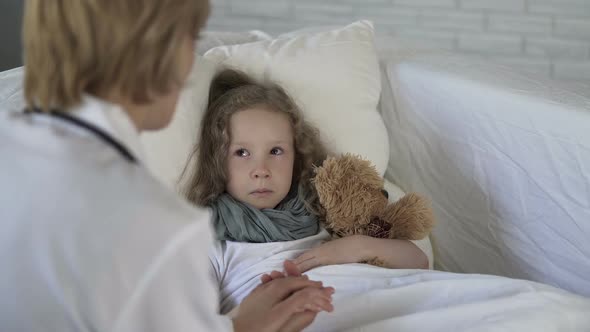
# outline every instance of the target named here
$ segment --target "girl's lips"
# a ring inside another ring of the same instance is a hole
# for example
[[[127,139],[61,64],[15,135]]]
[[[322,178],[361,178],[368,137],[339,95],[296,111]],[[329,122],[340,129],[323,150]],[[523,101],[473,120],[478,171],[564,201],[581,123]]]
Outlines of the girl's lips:
[[[271,194],[272,194],[273,191],[269,189],[258,189],[254,191],[250,193],[250,194],[254,196],[261,197],[267,196]]]

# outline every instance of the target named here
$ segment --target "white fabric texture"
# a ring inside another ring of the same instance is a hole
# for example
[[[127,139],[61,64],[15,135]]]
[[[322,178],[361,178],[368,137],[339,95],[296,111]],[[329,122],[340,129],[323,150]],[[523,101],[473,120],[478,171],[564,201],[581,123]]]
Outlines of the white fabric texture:
[[[1,109],[0,114],[0,159],[2,163],[0,194],[0,257],[3,267],[0,277],[0,330],[13,332],[60,331],[233,331],[230,319],[216,315],[218,294],[210,275],[206,253],[212,243],[209,213],[192,207],[154,179],[142,165],[129,163],[119,152],[87,130],[53,117],[10,112]],[[71,114],[102,129],[124,145],[138,158],[142,159],[141,147],[135,127],[121,108],[86,96],[83,105],[73,110]]]
[[[21,110],[25,107],[23,87],[22,89],[24,77],[23,67],[19,67],[8,71],[0,72],[0,111],[6,111],[10,110],[15,111]]]
[[[374,163],[380,173],[384,174],[389,157],[386,128],[377,109],[381,88],[378,61],[374,43],[374,31],[372,23],[367,21],[358,21],[347,26],[319,32],[299,33],[291,37],[287,36],[268,41],[216,47],[206,52],[205,57],[224,65],[242,70],[256,78],[267,78],[276,82],[283,86],[301,107],[307,119],[320,129],[322,137],[330,149],[336,153],[349,152],[360,154]]]
[[[472,274],[457,274],[439,271],[378,268],[364,264],[346,264],[315,268],[306,273],[312,280],[321,280],[325,286],[334,286],[337,292],[333,295],[334,313],[321,313],[306,331],[385,331],[407,332],[422,331],[512,331],[537,330],[546,332],[583,331],[590,325],[590,300],[553,287],[532,282],[501,277]],[[285,259],[292,259],[307,249],[315,247],[329,236],[324,232],[301,240],[276,243],[244,243],[222,242],[210,254],[215,276],[220,284],[222,313],[229,312],[259,283],[261,274],[274,270],[280,270]]]
[[[567,92],[554,83],[544,83],[511,73],[504,68],[461,58],[429,53],[400,50],[388,62],[384,90],[387,94],[382,95],[381,106],[390,137],[391,157],[386,176],[405,190],[423,192],[432,198],[438,223],[432,234],[436,268],[456,272],[494,274],[543,282],[590,297],[590,120],[590,92],[585,95]]]
[[[269,35],[262,31],[256,30],[249,30],[251,31],[237,32],[207,31],[201,32],[197,43],[197,53],[202,55],[210,49],[214,47],[226,45],[240,44],[265,40],[269,40],[273,39]]]
[[[161,130],[148,132],[142,132],[140,138],[145,150],[147,166],[157,178],[170,188],[180,191],[182,187],[181,176],[198,140],[201,122],[207,103],[208,94],[211,81],[216,71],[216,64],[197,55],[191,72],[183,90],[180,95],[175,114],[167,127]],[[187,173],[191,173],[192,167],[189,167]]]

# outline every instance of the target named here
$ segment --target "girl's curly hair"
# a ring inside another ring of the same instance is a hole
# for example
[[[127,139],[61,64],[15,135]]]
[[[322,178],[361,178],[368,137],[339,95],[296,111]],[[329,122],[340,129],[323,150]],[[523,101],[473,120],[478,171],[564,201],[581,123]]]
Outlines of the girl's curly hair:
[[[207,109],[204,115],[201,125],[199,144],[196,145],[185,169],[185,174],[192,164],[196,164],[195,170],[188,180],[188,184],[183,191],[188,200],[198,205],[205,206],[210,205],[225,191],[227,179],[226,168],[226,160],[230,141],[229,128],[230,117],[237,112],[256,107],[261,107],[288,115],[293,128],[294,136],[295,157],[292,183],[298,186],[298,194],[304,201],[309,211],[317,215],[321,212],[316,192],[311,181],[314,174],[314,167],[321,165],[327,156],[327,151],[320,139],[319,131],[313,126],[304,120],[302,111],[281,86],[271,82],[257,82],[244,73],[233,69],[224,69],[215,76],[211,84]]]

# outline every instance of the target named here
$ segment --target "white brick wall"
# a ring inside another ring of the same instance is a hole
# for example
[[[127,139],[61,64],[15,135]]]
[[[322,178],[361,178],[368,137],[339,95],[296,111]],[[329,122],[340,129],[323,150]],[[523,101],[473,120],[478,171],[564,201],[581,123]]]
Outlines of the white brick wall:
[[[378,35],[385,37],[393,34],[417,44],[444,49],[459,53],[480,56],[531,73],[559,80],[590,82],[590,0],[321,0],[212,0],[213,12],[208,26],[210,30],[238,30],[258,29],[274,34],[310,26],[344,24],[362,18],[370,19],[375,22]]]

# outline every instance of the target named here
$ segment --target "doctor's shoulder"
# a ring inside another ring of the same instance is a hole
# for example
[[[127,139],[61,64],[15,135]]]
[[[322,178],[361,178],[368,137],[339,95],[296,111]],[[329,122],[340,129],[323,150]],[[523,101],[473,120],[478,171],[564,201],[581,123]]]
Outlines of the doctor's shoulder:
[[[152,223],[172,227],[193,227],[192,224],[206,228],[210,228],[210,212],[206,209],[197,207],[189,203],[179,194],[172,189],[168,187],[155,177],[148,168],[142,165],[128,165],[113,171],[111,183],[115,202],[112,204],[129,204],[130,213],[139,217],[139,226],[144,223]],[[105,190],[109,187],[105,186]]]

